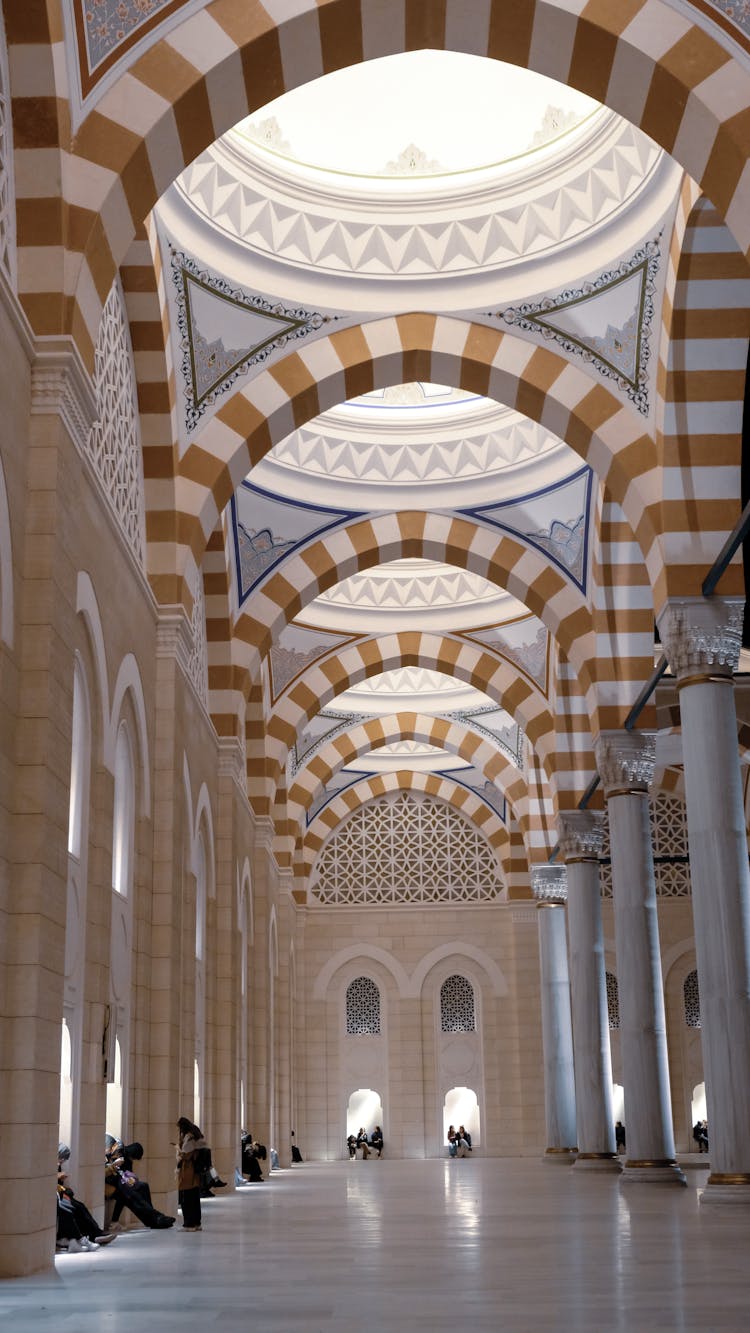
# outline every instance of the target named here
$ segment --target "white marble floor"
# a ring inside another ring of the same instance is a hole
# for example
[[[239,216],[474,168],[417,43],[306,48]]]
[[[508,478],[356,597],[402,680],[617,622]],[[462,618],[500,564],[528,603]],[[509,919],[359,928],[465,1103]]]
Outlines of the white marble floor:
[[[11,1333],[197,1333],[251,1329],[260,1333],[352,1333],[463,1330],[574,1330],[578,1333],[642,1332],[660,1330],[747,1330],[750,1325],[750,1210],[699,1209],[698,1194],[706,1173],[690,1171],[688,1188],[638,1184],[622,1190],[616,1177],[574,1173],[536,1161],[470,1160],[313,1163],[274,1174],[272,1181],[205,1204],[202,1233],[134,1231],[96,1254],[58,1257],[55,1274],[0,1283],[0,1328]]]

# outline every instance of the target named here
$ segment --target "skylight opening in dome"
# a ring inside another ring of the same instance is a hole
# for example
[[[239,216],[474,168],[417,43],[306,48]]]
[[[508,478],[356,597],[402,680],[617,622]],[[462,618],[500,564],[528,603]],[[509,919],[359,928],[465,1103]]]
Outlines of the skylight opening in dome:
[[[232,133],[241,141],[313,168],[351,175],[409,180],[478,170],[510,161],[546,147],[587,119],[600,105],[575,90],[529,70],[489,59],[450,51],[420,50],[369,61],[340,70],[286,93],[241,122]]]

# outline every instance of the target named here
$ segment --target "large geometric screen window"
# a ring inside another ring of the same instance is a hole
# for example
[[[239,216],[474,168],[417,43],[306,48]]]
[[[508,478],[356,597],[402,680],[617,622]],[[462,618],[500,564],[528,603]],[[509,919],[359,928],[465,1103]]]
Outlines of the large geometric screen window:
[[[330,839],[319,855],[311,891],[319,903],[369,906],[425,903],[490,902],[497,900],[504,888],[491,844],[465,816],[443,801],[428,797],[418,798],[403,792],[395,796],[376,799],[356,810]]]
[[[463,976],[456,974],[447,978],[441,988],[440,996],[441,1008],[441,1032],[475,1032],[474,990],[470,982]]]
[[[347,988],[346,997],[346,1030],[348,1035],[379,1035],[381,1031],[380,1010],[380,994],[378,986],[369,977],[361,976],[352,981]]]
[[[700,1001],[697,970],[692,970],[684,980],[683,993],[685,1022],[688,1027],[701,1028]]]

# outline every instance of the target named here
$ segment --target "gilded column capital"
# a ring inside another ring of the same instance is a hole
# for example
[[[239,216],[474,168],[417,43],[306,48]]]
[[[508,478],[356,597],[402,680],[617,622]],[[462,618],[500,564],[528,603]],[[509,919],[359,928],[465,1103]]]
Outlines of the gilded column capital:
[[[695,598],[673,599],[666,603],[657,620],[661,641],[672,672],[679,682],[688,677],[730,677],[737,670],[742,640],[744,600],[738,597]]]
[[[563,905],[567,900],[567,881],[565,865],[544,864],[531,867],[531,881],[533,893],[538,905]]]
[[[603,815],[588,810],[562,811],[558,816],[558,838],[561,855],[565,861],[598,860],[603,845],[604,827]]]
[[[601,733],[595,744],[596,762],[606,797],[627,792],[646,792],[653,779],[655,760],[655,738],[651,735],[634,731],[621,730]]]

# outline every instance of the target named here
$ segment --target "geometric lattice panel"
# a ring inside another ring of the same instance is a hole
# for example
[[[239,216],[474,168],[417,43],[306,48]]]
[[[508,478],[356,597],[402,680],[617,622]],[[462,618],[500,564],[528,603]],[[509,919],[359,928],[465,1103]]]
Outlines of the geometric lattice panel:
[[[362,976],[350,982],[346,992],[346,1030],[348,1035],[379,1035],[381,1031],[380,1006],[380,993],[377,984],[368,977]]]
[[[691,886],[685,805],[679,798],[660,792],[650,797],[649,806],[652,846],[655,859],[656,894],[660,897],[690,897]],[[611,864],[600,864],[601,891],[604,897],[613,897]],[[610,853],[608,818],[605,810],[602,856],[607,861]]]
[[[441,988],[440,996],[441,1012],[441,1032],[475,1032],[475,1019],[474,992],[471,983],[463,976],[456,974],[447,978]]]
[[[684,980],[683,993],[685,1022],[688,1027],[701,1028],[701,1022],[700,1001],[697,970],[692,970]]]
[[[126,541],[142,567],[144,562],[145,515],[144,492],[134,366],[126,315],[119,282],[115,279],[102,312],[95,353],[95,385],[97,404],[97,415],[86,444],[86,454],[103,488]]]
[[[467,819],[445,802],[404,792],[376,799],[355,811],[325,846],[317,859],[312,894],[321,903],[371,906],[424,903],[489,902],[497,900],[503,889],[492,848]]]
[[[619,990],[617,978],[615,975],[607,971],[605,974],[608,1016],[609,1025],[610,1029],[620,1029],[619,995]]]

